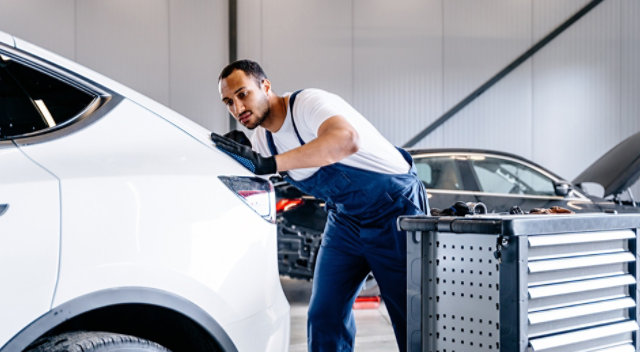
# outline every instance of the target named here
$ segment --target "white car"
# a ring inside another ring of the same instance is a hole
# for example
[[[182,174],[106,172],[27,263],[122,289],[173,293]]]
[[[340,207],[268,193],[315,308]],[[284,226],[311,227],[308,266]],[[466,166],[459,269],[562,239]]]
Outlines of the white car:
[[[210,132],[171,110],[115,82],[81,66],[0,31],[0,292],[0,352],[37,351],[287,351],[289,342],[289,307],[278,277],[274,190],[270,182],[254,177],[245,168],[215,148],[209,138]]]

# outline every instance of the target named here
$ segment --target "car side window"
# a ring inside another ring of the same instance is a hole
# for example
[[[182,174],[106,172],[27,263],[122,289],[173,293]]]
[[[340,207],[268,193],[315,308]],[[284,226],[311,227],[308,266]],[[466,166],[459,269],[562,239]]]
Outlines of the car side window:
[[[472,167],[477,177],[479,185],[482,191],[492,193],[515,194],[552,196],[555,195],[554,185],[552,180],[534,169],[522,164],[510,160],[487,157],[486,158],[471,160]]]
[[[0,53],[0,139],[6,139],[34,133],[54,128],[78,115],[92,103],[96,96],[70,84],[20,62],[10,57]]]
[[[432,157],[416,158],[414,159],[418,175],[427,189],[461,190],[464,189],[461,175],[454,158],[449,156],[438,156],[436,157]]]

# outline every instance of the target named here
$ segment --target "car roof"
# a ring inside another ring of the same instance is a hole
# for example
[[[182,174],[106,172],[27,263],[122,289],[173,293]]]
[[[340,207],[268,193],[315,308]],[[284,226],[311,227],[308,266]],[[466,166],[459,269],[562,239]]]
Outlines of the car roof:
[[[425,154],[436,154],[440,153],[449,154],[476,154],[491,155],[515,159],[529,164],[543,170],[559,180],[565,180],[564,178],[542,166],[530,160],[518,155],[506,152],[488,149],[466,148],[424,148],[420,149],[410,149],[406,150],[412,155]]]
[[[2,43],[10,46],[14,48],[15,44],[14,40],[12,36],[4,32],[0,31],[0,43]]]

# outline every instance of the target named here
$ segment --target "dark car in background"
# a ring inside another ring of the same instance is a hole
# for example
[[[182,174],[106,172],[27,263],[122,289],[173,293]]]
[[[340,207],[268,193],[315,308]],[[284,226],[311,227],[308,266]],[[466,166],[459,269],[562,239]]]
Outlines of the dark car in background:
[[[557,206],[579,213],[588,212],[606,212],[611,213],[640,212],[629,190],[640,175],[640,132],[621,143],[602,157],[570,183],[554,173],[533,162],[513,154],[495,151],[471,149],[426,149],[410,150],[415,162],[418,174],[427,189],[431,209],[447,209],[457,202],[484,203],[489,213],[506,213],[516,206],[525,213],[535,208],[547,209]],[[312,279],[315,261],[327,215],[324,208],[324,202],[300,191],[279,177],[273,178],[277,199],[278,242],[278,258],[280,274],[300,279]],[[586,193],[582,187],[585,182],[599,183],[605,190],[601,198]],[[628,200],[622,200],[626,191],[629,195]]]

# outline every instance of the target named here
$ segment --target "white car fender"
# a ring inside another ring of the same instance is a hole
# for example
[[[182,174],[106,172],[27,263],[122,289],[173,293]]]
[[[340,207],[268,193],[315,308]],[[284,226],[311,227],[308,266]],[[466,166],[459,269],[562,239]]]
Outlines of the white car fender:
[[[170,123],[137,104],[124,99],[105,116],[92,124],[63,138],[21,146],[25,152],[60,178],[62,206],[62,243],[59,279],[53,307],[89,293],[113,287],[142,286],[176,293],[202,307],[223,326],[249,319],[268,306],[278,307],[278,316],[286,315],[288,305],[278,281],[276,249],[276,226],[255,213],[216,177],[221,169],[241,176],[253,176],[235,161],[214,148],[205,145],[186,133],[178,133]],[[77,145],[86,148],[79,154]],[[133,131],[149,131],[143,135]],[[271,320],[281,319],[272,314]],[[257,293],[255,287],[264,288]]]

